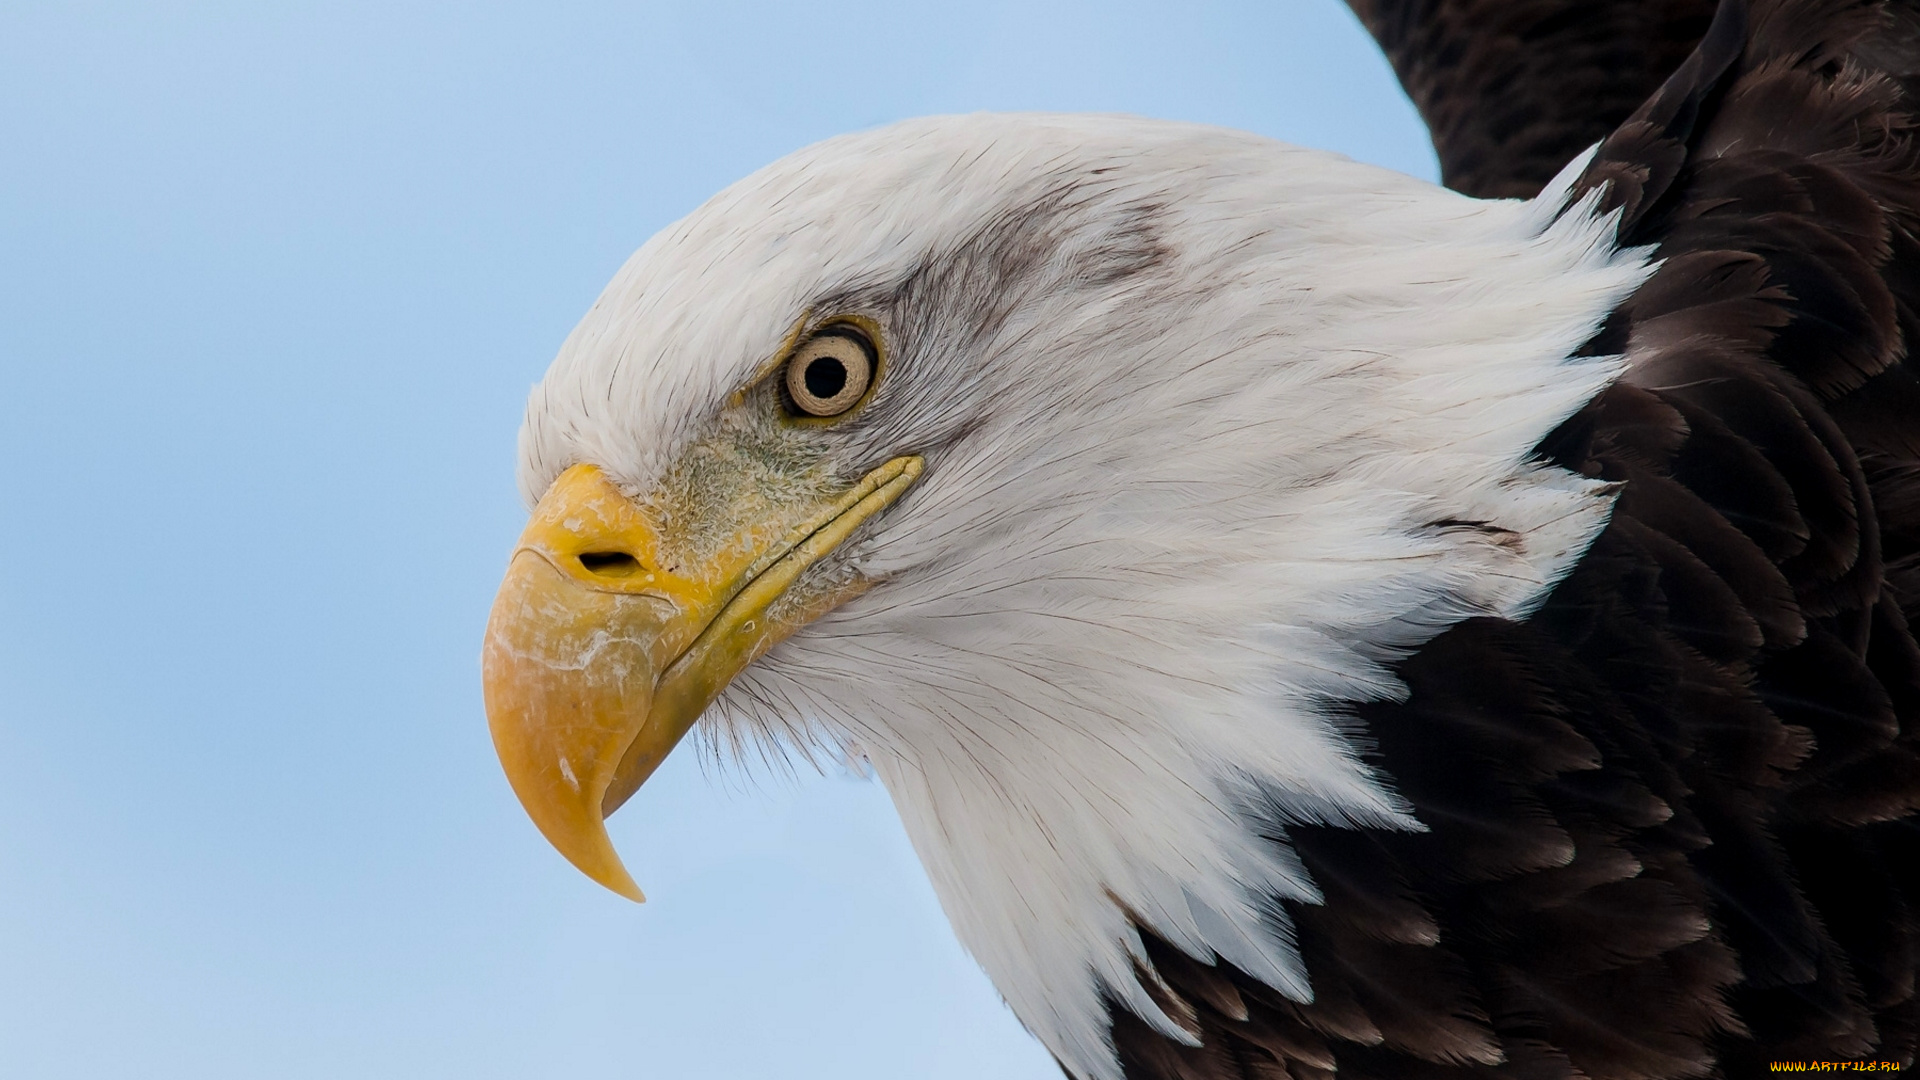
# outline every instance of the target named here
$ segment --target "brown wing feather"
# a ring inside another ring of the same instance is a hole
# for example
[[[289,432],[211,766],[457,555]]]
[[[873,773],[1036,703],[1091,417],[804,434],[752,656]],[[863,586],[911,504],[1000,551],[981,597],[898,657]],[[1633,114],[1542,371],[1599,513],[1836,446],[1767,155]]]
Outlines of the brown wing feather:
[[[1603,137],[1633,112],[1690,53],[1713,15],[1714,0],[1348,0],[1351,7],[1384,50],[1402,84],[1429,126],[1446,186],[1477,197],[1531,197],[1569,160]]]
[[[1588,349],[1629,355],[1629,373],[1542,444],[1546,459],[1622,486],[1613,521],[1537,616],[1523,623],[1480,618],[1455,626],[1402,664],[1409,700],[1356,706],[1380,767],[1431,830],[1423,835],[1276,824],[1326,894],[1324,905],[1286,904],[1316,995],[1311,1005],[1287,1001],[1227,965],[1208,965],[1148,936],[1157,989],[1204,1043],[1180,1047],[1115,1008],[1113,1034],[1128,1076],[1140,1080],[1525,1077],[1546,1080],[1760,1076],[1769,1060],[1913,1060],[1920,1031],[1920,650],[1909,627],[1920,608],[1920,370],[1907,351],[1920,309],[1920,158],[1907,73],[1920,68],[1920,5],[1852,0],[1765,0],[1728,7],[1684,66],[1605,140],[1579,184],[1619,209],[1624,240],[1657,247],[1661,269],[1622,305]]]

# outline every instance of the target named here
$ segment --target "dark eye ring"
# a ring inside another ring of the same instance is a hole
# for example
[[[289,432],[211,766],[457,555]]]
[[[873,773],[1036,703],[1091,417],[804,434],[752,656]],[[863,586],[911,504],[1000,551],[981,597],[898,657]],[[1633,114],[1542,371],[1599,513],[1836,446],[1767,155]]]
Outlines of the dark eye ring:
[[[784,380],[787,397],[796,412],[804,416],[827,418],[844,414],[862,399],[871,383],[875,367],[875,350],[871,341],[854,326],[834,325],[821,331],[795,351],[787,363]]]

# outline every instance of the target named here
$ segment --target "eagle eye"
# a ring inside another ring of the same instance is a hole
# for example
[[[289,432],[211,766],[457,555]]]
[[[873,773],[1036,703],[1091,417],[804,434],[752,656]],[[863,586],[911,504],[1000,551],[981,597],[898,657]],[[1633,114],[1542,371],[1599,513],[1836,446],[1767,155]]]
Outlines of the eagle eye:
[[[853,325],[835,324],[824,329],[796,350],[787,362],[784,381],[788,401],[795,413],[806,417],[827,418],[843,415],[862,399],[872,381],[876,362],[876,350],[870,338]]]

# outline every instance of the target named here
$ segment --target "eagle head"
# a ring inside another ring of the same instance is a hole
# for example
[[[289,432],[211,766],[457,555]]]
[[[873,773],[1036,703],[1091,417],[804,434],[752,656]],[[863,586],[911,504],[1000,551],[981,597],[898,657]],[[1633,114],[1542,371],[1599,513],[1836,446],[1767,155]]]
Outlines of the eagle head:
[[[549,841],[592,878],[639,900],[602,824],[692,728],[720,745],[812,746],[867,763],[889,791],[956,931],[1021,1019],[1076,1076],[1115,1078],[1109,1010],[1127,1007],[1174,1039],[1193,1035],[1156,1003],[1142,930],[1208,962],[1221,958],[1294,1000],[1311,1000],[1285,906],[1322,899],[1286,840],[1297,823],[1423,828],[1368,760],[1351,704],[1401,696],[1393,662],[1461,618],[1525,614],[1605,524],[1609,489],[1538,459],[1539,441],[1619,373],[1617,358],[1575,355],[1613,305],[1647,275],[1644,254],[1614,247],[1611,221],[1557,187],[1532,202],[1471,200],[1396,174],[1231,131],[1126,118],[987,115],[916,120],[815,145],[742,180],[645,244],[608,286],[532,393],[520,441],[520,487],[533,511],[494,608],[484,644],[485,699],[497,748],[516,793]]]

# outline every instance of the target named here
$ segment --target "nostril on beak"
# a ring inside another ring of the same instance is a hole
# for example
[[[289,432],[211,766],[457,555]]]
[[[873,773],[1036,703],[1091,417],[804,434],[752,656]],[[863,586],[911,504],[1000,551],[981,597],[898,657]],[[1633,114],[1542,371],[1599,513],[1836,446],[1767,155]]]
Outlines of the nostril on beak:
[[[613,551],[581,553],[578,557],[581,564],[591,574],[608,577],[627,577],[639,573],[643,567],[634,556],[625,552]]]

